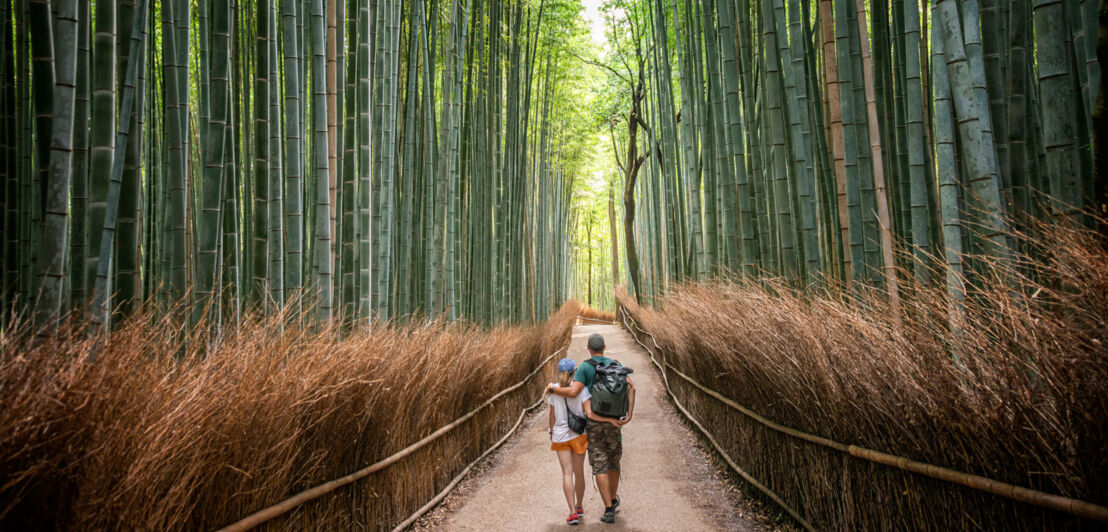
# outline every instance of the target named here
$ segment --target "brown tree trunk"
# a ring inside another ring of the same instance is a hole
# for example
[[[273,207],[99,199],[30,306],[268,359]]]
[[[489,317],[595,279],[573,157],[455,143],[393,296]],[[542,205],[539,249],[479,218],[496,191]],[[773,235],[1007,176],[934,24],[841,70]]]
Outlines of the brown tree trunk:
[[[629,275],[634,286],[636,301],[642,305],[642,294],[639,267],[639,261],[636,249],[634,227],[635,202],[634,197],[634,190],[639,170],[647,155],[638,156],[637,134],[641,119],[641,102],[644,96],[643,63],[640,58],[637,83],[632,89],[632,105],[628,120],[627,164],[624,168],[625,175],[623,196],[624,214],[625,245],[628,261]]]
[[[587,267],[587,303],[590,307],[593,305],[592,290],[593,285],[592,280],[592,253],[593,249],[592,234],[592,217],[590,213],[589,221],[586,225],[587,233],[587,250],[588,254]]]
[[[618,238],[616,216],[614,204],[614,186],[609,186],[608,208],[611,242],[612,272],[612,276],[613,288],[619,284],[619,269]]]

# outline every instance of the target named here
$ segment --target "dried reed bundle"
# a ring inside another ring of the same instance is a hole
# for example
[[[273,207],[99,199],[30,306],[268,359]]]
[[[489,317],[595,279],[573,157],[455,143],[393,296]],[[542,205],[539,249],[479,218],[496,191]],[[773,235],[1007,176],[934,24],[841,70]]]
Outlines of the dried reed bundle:
[[[657,310],[638,306],[625,293],[619,298],[638,324],[655,336],[667,361],[696,380],[773,421],[806,432],[1038,490],[1104,505],[1108,500],[1108,367],[1108,253],[1102,235],[1072,227],[1036,226],[1036,238],[1016,234],[1024,254],[1014,270],[1001,271],[985,257],[973,257],[985,281],[970,293],[951,328],[944,289],[915,285],[904,304],[908,314],[897,322],[880,299],[854,300],[832,297],[803,297],[776,283],[714,283],[683,285],[672,291]],[[741,467],[775,491],[819,529],[965,529],[982,527],[1023,530],[1096,529],[1096,523],[860,460],[774,431],[732,410],[680,378],[668,379],[685,406],[715,433]]]
[[[87,338],[76,321],[54,339],[41,339],[25,328],[15,326],[0,342],[0,479],[0,528],[133,529],[211,529],[230,522],[306,488],[347,473],[389,455],[465,413],[528,374],[542,360],[567,342],[578,307],[571,301],[544,324],[534,327],[499,327],[492,330],[438,321],[403,326],[376,324],[348,331],[326,326],[308,330],[288,325],[299,321],[282,316],[253,320],[215,340],[184,330],[169,317],[140,316],[128,321],[106,338]],[[390,528],[422,505],[516,421],[521,409],[532,402],[553,373],[546,367],[533,381],[499,400],[454,431],[375,475],[303,506],[265,526],[269,528]],[[96,341],[102,342],[96,364],[83,362]]]
[[[612,311],[607,311],[594,308],[583,303],[581,303],[578,312],[579,316],[593,320],[607,322],[616,322],[616,313]]]

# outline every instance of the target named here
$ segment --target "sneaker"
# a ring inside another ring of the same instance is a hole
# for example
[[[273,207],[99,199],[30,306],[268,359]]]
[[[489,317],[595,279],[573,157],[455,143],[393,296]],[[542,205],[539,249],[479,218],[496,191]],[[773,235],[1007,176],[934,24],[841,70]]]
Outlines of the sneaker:
[[[620,500],[618,496],[617,496],[613,498],[612,502],[612,506],[613,512],[617,510],[620,504]]]
[[[605,523],[615,523],[615,517],[614,510],[606,510],[600,520]]]
[[[576,512],[571,514],[566,518],[567,525],[579,525],[579,516]]]
[[[583,518],[584,514],[583,508],[581,506],[577,506],[575,510],[575,512],[578,516],[579,518]]]

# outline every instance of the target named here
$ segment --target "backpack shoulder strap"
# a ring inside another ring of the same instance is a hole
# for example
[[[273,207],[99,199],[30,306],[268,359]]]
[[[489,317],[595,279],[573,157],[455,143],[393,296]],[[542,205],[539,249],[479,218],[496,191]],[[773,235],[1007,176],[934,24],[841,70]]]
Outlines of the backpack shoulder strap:
[[[619,367],[620,363],[614,359],[608,358],[604,363],[600,364],[595,362],[590,359],[589,361],[595,368],[599,369],[603,368],[607,369],[610,368]]]
[[[599,367],[595,361],[591,358],[591,357],[582,362],[588,364],[594,367],[595,368]]]

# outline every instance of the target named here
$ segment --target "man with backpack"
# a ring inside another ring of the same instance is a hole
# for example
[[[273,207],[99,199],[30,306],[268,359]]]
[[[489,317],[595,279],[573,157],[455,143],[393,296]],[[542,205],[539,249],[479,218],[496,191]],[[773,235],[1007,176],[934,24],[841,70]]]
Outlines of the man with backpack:
[[[633,371],[623,366],[619,362],[604,356],[605,341],[602,335],[595,333],[588,338],[588,347],[591,357],[579,365],[572,383],[567,387],[552,386],[549,392],[565,397],[575,398],[586,387],[592,396],[583,405],[588,419],[586,427],[589,460],[605,507],[601,522],[614,523],[614,514],[620,503],[617,495],[620,477],[620,463],[622,452],[621,427],[631,421],[635,402],[635,388],[628,375]]]

